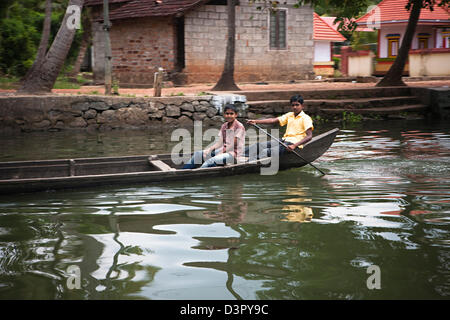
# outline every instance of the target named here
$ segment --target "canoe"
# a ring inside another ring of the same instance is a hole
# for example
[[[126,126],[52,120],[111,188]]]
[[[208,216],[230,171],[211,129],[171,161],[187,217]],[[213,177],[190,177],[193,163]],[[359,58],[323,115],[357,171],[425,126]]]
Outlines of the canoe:
[[[148,183],[225,176],[258,172],[264,167],[269,167],[268,158],[259,160],[208,168],[181,170],[182,164],[175,165],[170,154],[161,154],[159,155],[125,156],[117,157],[83,158],[51,160],[0,162],[0,194],[28,192],[97,186],[119,184]],[[299,152],[304,160],[292,153],[285,153],[279,160],[279,166],[280,170],[296,167],[302,167],[322,156],[331,146],[339,130],[337,128],[313,137]]]

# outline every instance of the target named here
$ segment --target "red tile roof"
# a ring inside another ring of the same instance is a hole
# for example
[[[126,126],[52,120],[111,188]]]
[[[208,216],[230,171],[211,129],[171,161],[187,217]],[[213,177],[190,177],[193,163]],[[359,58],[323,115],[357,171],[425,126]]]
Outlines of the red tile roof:
[[[316,13],[314,13],[314,20],[313,18],[314,27],[313,40],[328,40],[336,42],[341,42],[346,40],[344,36],[343,36],[336,30],[325,21]]]
[[[390,23],[407,22],[411,12],[405,9],[406,4],[407,6],[408,0],[382,0],[377,6],[379,10],[379,23]],[[450,23],[450,15],[448,8],[440,7],[435,4],[433,12],[428,8],[422,8],[418,23],[435,22],[443,22]],[[356,21],[359,25],[368,23],[375,23],[378,21],[374,21],[376,12],[376,8],[375,8],[363,16]],[[372,21],[369,20],[370,17]]]
[[[122,6],[110,12],[110,20],[142,17],[159,16],[171,16],[180,14],[197,6],[207,2],[207,0],[136,0],[132,0]]]

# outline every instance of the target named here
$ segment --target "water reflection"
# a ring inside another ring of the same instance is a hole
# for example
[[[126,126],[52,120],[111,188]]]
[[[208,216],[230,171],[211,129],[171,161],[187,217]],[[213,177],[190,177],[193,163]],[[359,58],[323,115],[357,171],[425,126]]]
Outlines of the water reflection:
[[[0,196],[0,298],[61,299],[368,299],[446,298],[450,295],[449,247],[450,221],[450,155],[449,150],[450,132],[446,127],[429,130],[402,128],[388,130],[368,127],[363,129],[348,129],[341,132],[331,150],[316,164],[329,173],[321,178],[310,168],[293,169],[274,176],[245,175],[214,180],[110,187],[6,196]],[[374,264],[380,266],[382,274],[382,290],[367,290],[367,267]],[[81,268],[82,287],[79,291],[67,288],[68,269],[71,264]]]

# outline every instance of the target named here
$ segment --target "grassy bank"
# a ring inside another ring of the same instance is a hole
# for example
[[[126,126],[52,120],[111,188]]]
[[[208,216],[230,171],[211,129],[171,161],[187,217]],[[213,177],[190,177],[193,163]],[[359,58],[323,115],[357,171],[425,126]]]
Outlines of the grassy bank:
[[[81,74],[74,78],[64,75],[58,77],[53,88],[56,89],[80,89],[82,85],[88,84],[91,81]],[[12,90],[20,88],[20,79],[16,77],[3,75],[0,78],[0,89],[8,90]]]

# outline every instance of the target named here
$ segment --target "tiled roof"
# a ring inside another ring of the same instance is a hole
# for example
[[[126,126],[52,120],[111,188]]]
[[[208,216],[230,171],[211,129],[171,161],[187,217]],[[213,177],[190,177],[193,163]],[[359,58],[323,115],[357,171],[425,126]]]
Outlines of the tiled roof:
[[[379,10],[379,22],[384,23],[407,22],[411,12],[407,10],[405,8],[409,0],[382,0],[377,6]],[[420,13],[419,22],[450,22],[450,15],[448,8],[440,7],[435,4],[433,12],[428,8],[422,8]],[[368,19],[369,23],[376,23],[375,19],[376,7],[356,21],[359,24],[367,24]],[[372,21],[369,21],[370,17]]]
[[[332,41],[337,42],[345,41],[346,40],[344,36],[343,36],[336,30],[326,22],[316,13],[314,13],[314,20],[313,18],[314,26],[313,39],[316,40],[328,40]]]
[[[197,6],[207,2],[206,0],[136,0],[132,0],[122,6],[110,12],[110,20],[142,17],[159,16],[171,16],[180,14]]]

